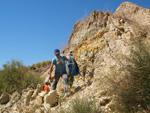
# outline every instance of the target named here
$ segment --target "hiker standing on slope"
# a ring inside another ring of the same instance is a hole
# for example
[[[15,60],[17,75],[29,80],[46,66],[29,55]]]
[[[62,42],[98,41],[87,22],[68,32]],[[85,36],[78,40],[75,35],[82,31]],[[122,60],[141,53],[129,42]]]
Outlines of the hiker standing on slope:
[[[50,68],[49,75],[49,79],[51,79],[51,75],[53,67],[55,64],[55,69],[54,82],[53,82],[51,90],[55,90],[57,86],[57,84],[61,76],[64,80],[65,84],[65,91],[68,91],[69,86],[68,81],[68,77],[66,71],[65,62],[69,60],[70,60],[70,58],[66,58],[64,55],[60,55],[60,53],[59,49],[55,49],[55,50],[54,52],[55,56],[52,60],[52,62]]]
[[[66,70],[68,75],[68,82],[70,86],[71,87],[72,87],[74,79],[74,75],[75,76],[79,74],[82,76],[79,70],[78,64],[76,62],[73,56],[73,52],[74,51],[70,50],[68,56],[66,57],[71,59],[67,62],[66,66]]]

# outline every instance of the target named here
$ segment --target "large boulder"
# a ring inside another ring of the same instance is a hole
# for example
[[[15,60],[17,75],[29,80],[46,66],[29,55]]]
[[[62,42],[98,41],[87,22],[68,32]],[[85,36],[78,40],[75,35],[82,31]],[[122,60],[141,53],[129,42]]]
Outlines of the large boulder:
[[[29,103],[31,99],[32,93],[33,95],[34,90],[29,90],[26,95],[26,97],[24,101],[24,105],[27,106],[29,106]]]
[[[17,91],[13,93],[10,99],[10,102],[14,103],[18,101],[19,100],[21,96],[19,92],[18,93]]]
[[[43,91],[41,92],[40,92],[36,98],[29,103],[32,105],[39,105],[43,104],[44,100],[43,100],[45,95],[48,93]]]
[[[138,5],[128,2],[125,2],[121,4],[120,7],[118,7],[114,14],[114,16],[120,16],[133,21],[138,23],[140,25],[144,26],[148,26],[150,29],[149,24],[150,26],[149,16],[150,18],[150,9],[143,8],[138,6]]]
[[[10,94],[6,93],[8,92],[3,92],[0,98],[0,104],[7,104],[9,102],[10,98]]]
[[[51,108],[52,107],[55,106],[58,101],[58,97],[57,92],[56,90],[54,90],[50,91],[46,96],[45,94],[44,100],[44,104],[49,104]]]
[[[34,99],[35,99],[38,94],[42,89],[42,85],[40,84],[38,84],[36,89],[33,94],[31,98]]]

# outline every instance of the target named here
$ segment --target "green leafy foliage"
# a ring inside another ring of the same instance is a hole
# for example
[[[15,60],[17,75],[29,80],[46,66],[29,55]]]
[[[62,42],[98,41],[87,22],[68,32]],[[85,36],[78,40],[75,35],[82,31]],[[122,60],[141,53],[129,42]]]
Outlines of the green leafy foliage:
[[[61,109],[61,113],[98,113],[102,112],[100,105],[97,105],[97,104],[96,100],[92,97],[88,98],[84,97],[82,98],[77,98],[72,100],[70,104],[70,107],[68,109],[62,110]]]
[[[17,90],[18,91],[20,92],[29,85],[31,85],[35,87],[38,83],[42,83],[42,80],[38,74],[34,72],[29,71],[29,68],[25,67],[21,61],[12,60],[11,62],[7,62],[5,65],[4,63],[3,68],[5,69],[1,70],[0,75],[0,94],[4,91],[9,92],[7,93],[11,93]]]
[[[131,51],[131,55],[130,57],[126,57],[127,64],[125,65],[123,65],[125,70],[126,75],[120,82],[116,83],[115,82],[112,84],[115,84],[117,88],[116,87],[116,91],[118,98],[118,100],[120,103],[122,105],[120,110],[123,112],[129,112],[129,113],[141,111],[142,112],[149,111],[150,109],[150,54],[149,50],[150,48],[145,46],[145,45],[140,42],[139,42],[134,50]]]
[[[36,64],[34,64],[29,68],[32,70],[33,70],[43,67],[50,66],[51,62],[52,61],[42,61],[44,62],[40,62]]]

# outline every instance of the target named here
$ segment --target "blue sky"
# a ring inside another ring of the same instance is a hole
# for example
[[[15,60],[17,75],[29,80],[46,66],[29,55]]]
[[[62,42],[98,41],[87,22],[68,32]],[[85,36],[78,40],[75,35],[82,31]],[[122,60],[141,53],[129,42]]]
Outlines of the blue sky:
[[[0,0],[0,69],[2,69],[2,65],[9,61],[13,59],[20,60],[27,66],[38,63],[39,62],[51,60],[54,56],[54,49],[56,48],[63,49],[63,44],[67,44],[69,38],[73,30],[73,27],[76,22],[83,17],[86,13],[90,14],[94,10],[98,11],[99,10],[103,10],[107,9],[115,11],[124,0]],[[146,8],[150,8],[150,0],[128,0],[128,1],[136,4],[142,7]]]

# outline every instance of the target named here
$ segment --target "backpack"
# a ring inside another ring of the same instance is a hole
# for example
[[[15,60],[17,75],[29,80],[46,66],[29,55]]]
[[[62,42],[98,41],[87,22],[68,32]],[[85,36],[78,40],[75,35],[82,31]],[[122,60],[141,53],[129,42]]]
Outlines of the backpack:
[[[79,68],[75,60],[73,59],[75,58],[73,58],[69,60],[66,65],[66,70],[68,75],[72,75],[75,76],[79,74]]]

